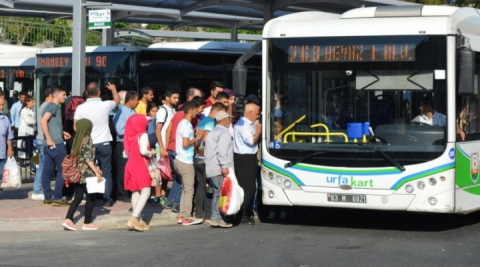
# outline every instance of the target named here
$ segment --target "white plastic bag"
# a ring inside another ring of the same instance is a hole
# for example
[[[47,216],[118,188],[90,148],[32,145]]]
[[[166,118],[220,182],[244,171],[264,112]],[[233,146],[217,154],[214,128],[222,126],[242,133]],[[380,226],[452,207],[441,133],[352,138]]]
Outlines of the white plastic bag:
[[[233,169],[229,168],[229,176],[225,177],[221,188],[220,198],[218,203],[220,212],[225,215],[232,215],[236,214],[240,210],[243,203],[244,197],[244,190],[239,185]]]
[[[11,158],[8,158],[5,164],[3,173],[2,177],[1,188],[13,187],[14,188],[20,188],[22,184],[21,178],[20,174],[19,169],[15,160],[13,157],[9,157]]]

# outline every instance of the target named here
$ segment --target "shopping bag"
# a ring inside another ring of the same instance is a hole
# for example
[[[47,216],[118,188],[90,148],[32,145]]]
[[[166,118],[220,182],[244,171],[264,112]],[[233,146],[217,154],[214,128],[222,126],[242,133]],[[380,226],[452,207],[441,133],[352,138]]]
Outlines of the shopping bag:
[[[157,161],[156,161],[158,169],[160,170],[161,175],[162,179],[170,181],[174,180],[173,179],[172,172],[170,162],[168,157],[162,157]]]
[[[18,166],[14,158],[10,157],[11,158],[8,158],[5,164],[3,173],[2,175],[1,188],[13,187],[14,188],[20,188],[22,184],[21,178]]]
[[[239,185],[234,172],[233,169],[229,168],[229,175],[224,178],[221,188],[219,203],[218,204],[220,213],[227,215],[233,215],[237,213],[240,209],[242,205],[244,198],[244,190]]]
[[[151,186],[153,187],[160,186],[161,184],[160,174],[160,170],[157,167],[155,162],[157,161],[152,158],[149,160],[148,169],[151,179]]]

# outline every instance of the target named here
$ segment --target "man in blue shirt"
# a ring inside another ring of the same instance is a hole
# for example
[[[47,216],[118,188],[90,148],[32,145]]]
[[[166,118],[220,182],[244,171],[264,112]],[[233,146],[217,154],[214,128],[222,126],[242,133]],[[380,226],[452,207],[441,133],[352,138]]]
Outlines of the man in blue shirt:
[[[125,103],[117,112],[113,118],[113,122],[115,126],[117,135],[117,143],[115,149],[115,156],[117,171],[116,175],[117,181],[117,200],[128,202],[130,201],[130,199],[127,192],[125,192],[124,185],[124,175],[127,158],[123,156],[124,148],[123,142],[125,127],[126,123],[129,117],[135,114],[134,108],[138,105],[139,95],[134,91],[130,91],[125,94]]]
[[[27,94],[24,92],[20,92],[19,95],[19,100],[15,103],[12,106],[10,114],[11,114],[11,121],[12,125],[17,132],[20,124],[20,112],[23,103]]]
[[[0,174],[3,174],[4,166],[6,159],[13,156],[14,153],[12,144],[13,134],[8,117],[3,114],[3,111],[5,103],[4,95],[1,95],[0,98]],[[1,184],[1,178],[0,181]]]

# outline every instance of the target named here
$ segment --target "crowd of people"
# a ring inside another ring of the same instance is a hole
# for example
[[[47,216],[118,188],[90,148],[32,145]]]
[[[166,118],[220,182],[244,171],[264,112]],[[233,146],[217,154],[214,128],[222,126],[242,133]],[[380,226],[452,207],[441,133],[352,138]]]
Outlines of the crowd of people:
[[[32,200],[43,200],[44,206],[69,207],[63,226],[69,230],[79,230],[73,221],[73,215],[81,202],[85,199],[85,216],[82,230],[96,230],[100,227],[92,222],[94,203],[99,201],[98,195],[87,193],[86,178],[96,177],[99,182],[105,181],[105,190],[100,200],[103,207],[111,207],[118,201],[132,203],[132,215],[127,224],[128,228],[138,231],[145,231],[150,228],[142,218],[142,211],[149,199],[154,204],[178,213],[177,223],[182,225],[207,224],[213,227],[231,227],[235,224],[254,224],[253,213],[258,165],[258,145],[262,129],[259,122],[260,106],[258,98],[250,97],[242,114],[238,115],[235,109],[235,95],[220,82],[212,82],[210,86],[210,96],[205,99],[202,90],[190,87],[186,92],[186,101],[179,105],[180,93],[174,90],[168,90],[159,98],[161,105],[154,103],[154,91],[149,87],[142,88],[139,95],[136,91],[117,91],[116,85],[108,83],[107,87],[112,96],[112,100],[101,100],[101,89],[97,83],[93,82],[88,84],[82,97],[67,97],[67,91],[58,85],[45,88],[43,101],[35,115],[33,98],[20,92],[19,101],[12,106],[10,119],[3,112],[0,116],[0,172],[7,158],[13,156],[13,135],[33,136],[36,130],[35,146],[38,150],[39,162],[35,177]],[[241,210],[235,217],[223,218],[218,208],[221,186],[224,178],[230,175],[229,170],[234,170],[239,183],[245,193],[244,201]],[[76,156],[81,179],[79,183],[70,184],[73,201],[65,197],[65,180],[62,174],[62,163],[68,153]],[[164,177],[153,187],[149,167],[152,158],[158,161],[160,156],[171,164],[171,183]],[[33,142],[19,158],[29,160],[32,156]],[[50,184],[55,169],[56,173],[53,191]],[[5,99],[0,97],[0,111],[2,111]]]

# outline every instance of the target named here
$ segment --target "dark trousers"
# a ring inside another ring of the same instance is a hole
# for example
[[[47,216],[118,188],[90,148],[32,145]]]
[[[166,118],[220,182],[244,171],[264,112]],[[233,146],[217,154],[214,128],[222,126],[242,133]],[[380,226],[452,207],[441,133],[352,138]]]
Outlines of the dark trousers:
[[[70,187],[72,187],[74,191],[75,196],[69,207],[66,217],[66,219],[69,219],[73,221],[73,218],[74,214],[82,200],[84,194],[86,194],[86,200],[84,218],[84,224],[90,224],[92,221],[92,216],[95,199],[95,195],[93,194],[88,194],[86,184],[73,183],[75,184],[70,184]]]
[[[95,157],[98,162],[100,168],[102,172],[102,175],[105,179],[106,184],[105,187],[105,192],[103,196],[104,201],[110,201],[112,200],[111,196],[113,184],[111,171],[112,157],[112,148],[110,142],[103,142],[105,143],[94,144],[95,150]]]
[[[117,199],[123,199],[128,198],[128,193],[125,191],[124,186],[124,177],[125,167],[128,159],[123,157],[124,146],[123,142],[117,142],[115,149],[116,174],[117,195]]]
[[[242,216],[246,216],[253,217],[253,202],[255,194],[256,184],[256,178],[258,165],[257,158],[257,154],[238,154],[234,153],[234,160],[235,174],[237,178],[239,185],[243,188],[244,192],[244,199],[241,210],[238,215]]]
[[[205,165],[203,160],[194,160],[195,174],[196,179],[195,200],[195,217],[198,218],[210,219],[212,212],[212,198],[213,194],[206,194],[206,186],[207,180],[205,170]]]
[[[45,147],[44,150],[44,166],[42,176],[42,187],[44,194],[45,200],[49,200],[52,199],[52,193],[50,185],[50,180],[53,174],[55,167],[57,168],[57,172],[55,182],[55,188],[53,196],[54,200],[61,200],[62,196],[62,189],[64,184],[64,180],[62,176],[62,163],[66,155],[66,150],[64,144],[56,144],[55,148]]]

